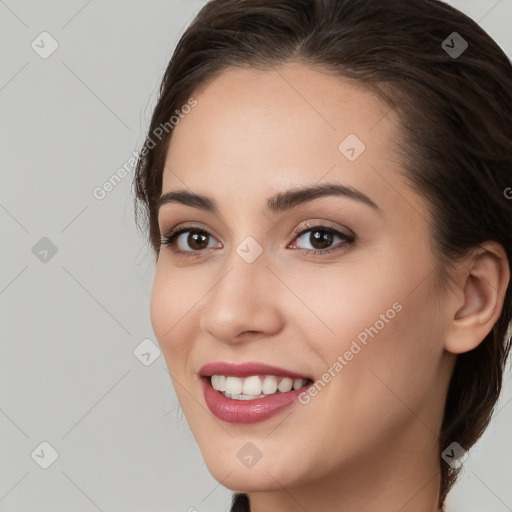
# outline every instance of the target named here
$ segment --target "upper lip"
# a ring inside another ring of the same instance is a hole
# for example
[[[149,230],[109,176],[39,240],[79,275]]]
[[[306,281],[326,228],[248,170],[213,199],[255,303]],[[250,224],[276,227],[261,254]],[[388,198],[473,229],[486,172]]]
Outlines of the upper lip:
[[[285,369],[259,362],[248,362],[237,364],[226,362],[212,362],[206,364],[199,369],[199,374],[204,377],[208,377],[214,375],[233,376],[241,378],[257,375],[272,375],[282,377],[300,378],[313,380],[311,376],[301,374]]]

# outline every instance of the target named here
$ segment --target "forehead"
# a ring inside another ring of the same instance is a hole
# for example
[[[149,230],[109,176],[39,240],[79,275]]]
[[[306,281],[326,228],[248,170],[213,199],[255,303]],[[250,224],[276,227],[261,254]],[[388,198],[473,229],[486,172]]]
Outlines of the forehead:
[[[266,198],[271,191],[296,185],[316,184],[324,180],[335,181],[364,190],[370,195],[388,195],[388,202],[396,201],[391,189],[405,187],[399,171],[398,156],[394,146],[398,139],[400,126],[396,113],[383,101],[364,87],[303,64],[293,63],[266,71],[249,68],[229,68],[212,81],[193,92],[197,105],[174,127],[167,155],[163,178],[163,192],[176,188],[188,188],[195,192],[225,196],[226,201],[236,190],[256,196],[260,190]]]
[[[236,142],[246,141],[250,137],[256,141],[264,141],[271,148],[279,144],[284,151],[287,147],[302,145],[303,139],[314,139],[315,143],[327,137],[327,143],[336,144],[351,132],[371,143],[373,129],[390,113],[390,109],[381,99],[360,85],[298,63],[293,63],[269,70],[260,70],[252,68],[228,68],[218,77],[197,89],[193,94],[198,103],[197,107],[181,121],[174,131],[171,145],[180,145],[184,136],[192,143],[204,143],[224,151],[227,145],[231,153],[236,147]],[[377,132],[389,129],[396,121],[391,114]],[[192,140],[186,127],[191,124],[195,125],[189,129],[194,132]]]

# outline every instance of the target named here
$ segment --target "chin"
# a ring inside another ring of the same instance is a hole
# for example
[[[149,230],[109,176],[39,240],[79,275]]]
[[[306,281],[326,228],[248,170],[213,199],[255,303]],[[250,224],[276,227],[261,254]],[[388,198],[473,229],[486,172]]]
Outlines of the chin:
[[[234,460],[225,460],[221,461],[218,453],[213,455],[212,460],[204,459],[206,466],[213,477],[226,488],[236,492],[251,492],[279,490],[283,487],[295,487],[290,474],[286,474],[286,479],[275,464],[265,464],[262,459],[253,466],[249,467],[244,466],[234,454]]]
[[[283,482],[279,481],[279,483],[267,473],[263,472],[255,473],[250,470],[243,473],[245,474],[235,474],[236,470],[228,477],[226,477],[226,473],[211,474],[215,479],[225,487],[230,490],[236,492],[241,492],[245,493],[252,492],[275,491],[290,486],[290,482],[287,481]]]

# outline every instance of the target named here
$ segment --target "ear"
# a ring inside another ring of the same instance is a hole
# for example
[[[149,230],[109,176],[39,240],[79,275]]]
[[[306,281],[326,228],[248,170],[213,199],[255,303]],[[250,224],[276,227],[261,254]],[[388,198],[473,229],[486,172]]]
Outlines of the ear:
[[[506,253],[501,245],[496,242],[490,241],[480,245],[462,265],[456,279],[456,290],[453,301],[449,306],[452,312],[445,338],[445,349],[454,354],[467,352],[477,347],[489,333],[501,314],[506,291],[510,278],[510,271]]]

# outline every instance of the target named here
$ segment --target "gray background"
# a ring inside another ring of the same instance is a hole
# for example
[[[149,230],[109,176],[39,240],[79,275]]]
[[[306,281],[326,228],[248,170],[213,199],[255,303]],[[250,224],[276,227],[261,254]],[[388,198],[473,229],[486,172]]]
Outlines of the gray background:
[[[154,266],[150,252],[134,225],[131,187],[133,171],[100,201],[92,194],[139,149],[155,102],[157,86],[179,36],[205,0],[102,1],[98,0],[47,1],[0,0],[1,73],[0,78],[1,159],[0,216],[0,305],[2,334],[0,364],[0,512],[72,511],[77,512],[227,511],[231,493],[210,477],[177,403],[163,359],[158,353],[149,318],[149,300]],[[503,512],[512,510],[511,466],[512,380],[509,373],[496,416],[483,438],[470,453],[462,479],[450,496],[451,512]],[[512,0],[449,1],[479,22],[511,56],[512,52]],[[48,52],[52,43],[48,36],[37,37],[45,30],[60,46],[45,60],[30,46],[35,39],[39,52]],[[51,448],[40,443],[47,441],[59,456],[46,470],[40,466],[51,462]]]

